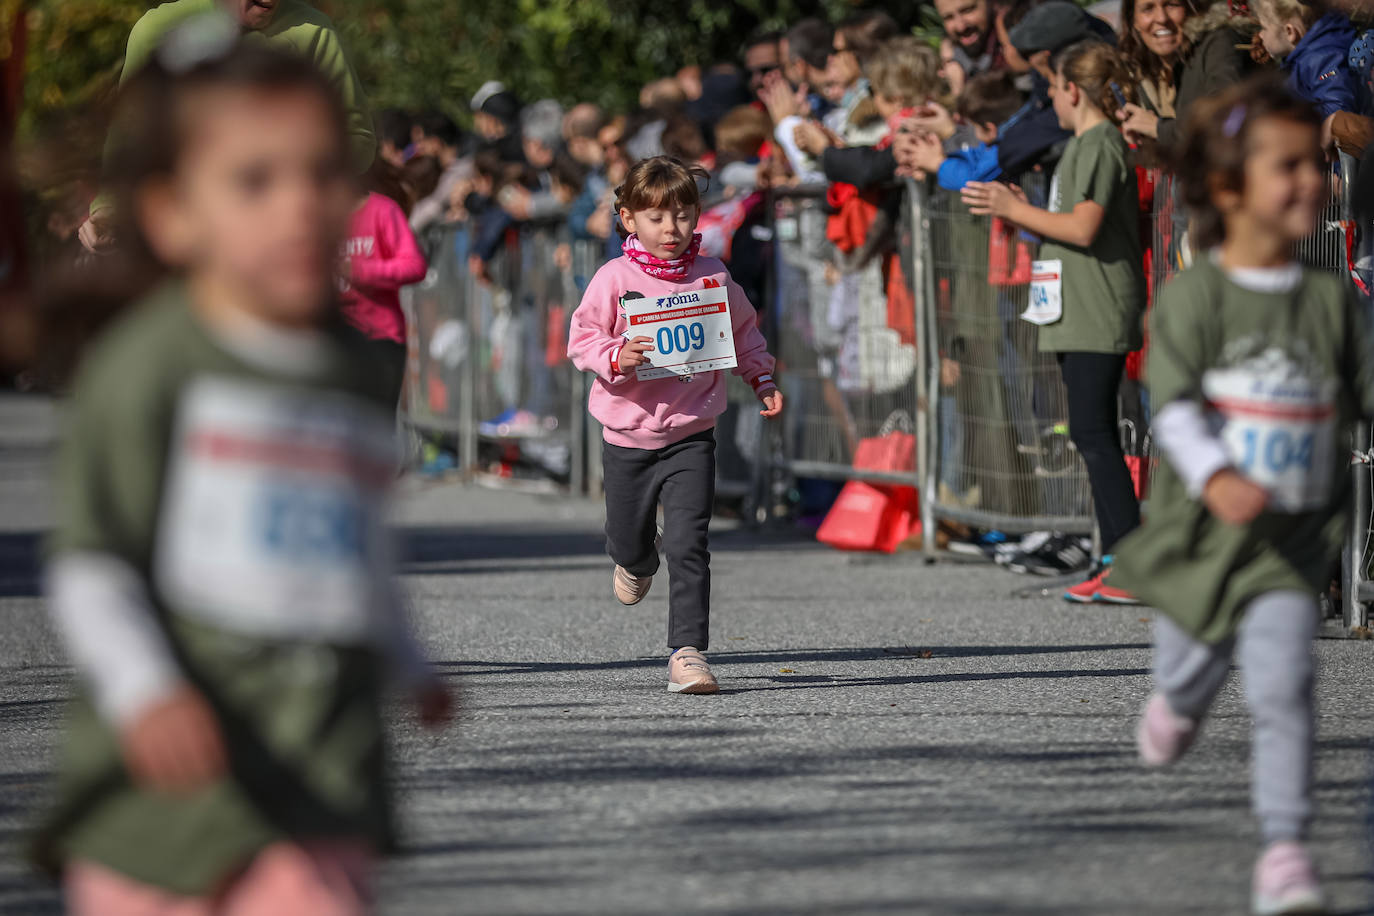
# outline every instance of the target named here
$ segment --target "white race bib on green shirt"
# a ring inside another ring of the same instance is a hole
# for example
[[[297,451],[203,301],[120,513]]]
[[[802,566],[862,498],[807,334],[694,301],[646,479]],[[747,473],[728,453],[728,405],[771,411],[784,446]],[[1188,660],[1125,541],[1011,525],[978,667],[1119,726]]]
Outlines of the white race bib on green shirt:
[[[182,396],[170,456],[154,567],[157,584],[175,611],[232,631],[266,638],[297,638],[353,643],[368,642],[385,598],[389,554],[383,526],[383,498],[397,468],[393,428],[381,409],[345,395],[209,377],[191,384]]]
[[[1032,272],[1027,309],[1021,314],[1022,319],[1040,326],[1051,324],[1061,320],[1063,313],[1062,291],[1063,281],[1063,266],[1061,260],[1039,260],[1032,262]]]
[[[1261,355],[1224,369],[1212,369],[1203,374],[1203,392],[1208,404],[1222,419],[1221,436],[1235,468],[1269,492],[1271,510],[1292,513],[1319,510],[1329,505],[1336,440],[1336,381],[1314,380],[1300,372],[1296,364],[1279,348],[1271,348]]]

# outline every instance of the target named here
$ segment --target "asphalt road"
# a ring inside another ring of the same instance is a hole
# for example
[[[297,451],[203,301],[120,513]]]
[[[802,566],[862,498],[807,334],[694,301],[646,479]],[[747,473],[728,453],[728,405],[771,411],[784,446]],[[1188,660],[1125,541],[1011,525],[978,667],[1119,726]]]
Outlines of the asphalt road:
[[[1228,685],[1198,747],[1172,772],[1148,773],[1136,763],[1131,738],[1134,716],[1148,689],[1148,612],[1126,608],[1071,608],[1055,600],[1010,597],[1026,580],[980,565],[924,566],[912,556],[858,559],[794,538],[720,527],[714,542],[715,609],[712,660],[725,689],[713,698],[665,694],[665,587],[631,610],[611,600],[596,504],[405,480],[397,517],[406,548],[405,577],[425,643],[463,693],[462,719],[447,733],[425,734],[399,709],[395,737],[396,780],[405,826],[404,852],[382,871],[382,911],[397,914],[1224,914],[1244,912],[1257,835],[1248,811],[1248,721],[1237,682]],[[26,869],[16,852],[47,791],[51,756],[71,675],[44,621],[36,568],[37,544],[48,517],[46,477],[55,427],[46,401],[0,399],[0,914],[59,912],[56,894]],[[1317,821],[1313,843],[1338,914],[1373,912],[1367,834],[1374,643],[1321,641]]]

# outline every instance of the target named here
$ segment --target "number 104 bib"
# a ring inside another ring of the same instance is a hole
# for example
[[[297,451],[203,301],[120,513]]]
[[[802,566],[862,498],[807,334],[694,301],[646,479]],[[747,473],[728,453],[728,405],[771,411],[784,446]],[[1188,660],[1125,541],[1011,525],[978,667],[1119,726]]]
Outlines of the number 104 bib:
[[[650,337],[655,348],[648,353],[649,363],[637,369],[637,379],[644,380],[687,375],[736,367],[737,363],[727,288],[721,287],[685,291],[665,297],[626,300],[627,338]]]
[[[1203,394],[1224,423],[1220,432],[1234,467],[1270,493],[1270,509],[1281,512],[1300,512],[1321,509],[1329,503],[1336,441],[1336,382],[1329,380],[1315,381],[1295,371],[1297,367],[1282,353],[1274,349],[1234,367],[1207,371],[1203,378]]]

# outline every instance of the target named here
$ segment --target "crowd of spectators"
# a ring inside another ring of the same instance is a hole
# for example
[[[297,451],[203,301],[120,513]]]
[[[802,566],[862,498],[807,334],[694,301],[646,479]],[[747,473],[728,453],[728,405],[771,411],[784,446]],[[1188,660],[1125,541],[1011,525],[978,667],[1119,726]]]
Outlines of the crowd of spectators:
[[[916,178],[955,195],[972,182],[1017,182],[1034,172],[1050,177],[1071,137],[1051,101],[1057,55],[1074,45],[1094,41],[1109,47],[1125,85],[1113,83],[1109,118],[1131,146],[1139,173],[1143,214],[1151,210],[1149,170],[1166,167],[1189,107],[1261,68],[1280,68],[1294,92],[1321,110],[1327,151],[1362,156],[1374,131],[1371,104],[1369,24],[1355,10],[1286,0],[1232,0],[1202,7],[1196,0],[1121,0],[1117,9],[1084,8],[1067,0],[934,0],[945,32],[937,44],[923,40],[883,11],[857,11],[836,24],[809,17],[780,32],[757,33],[744,41],[737,60],[687,67],[642,86],[633,111],[608,111],[588,102],[567,107],[551,98],[524,102],[498,80],[486,83],[470,100],[472,131],[461,130],[445,114],[380,113],[381,170],[399,178],[417,235],[453,221],[467,224],[471,268],[481,273],[513,226],[534,223],[564,226],[566,237],[597,245],[608,258],[620,253],[613,194],[633,161],[665,153],[710,173],[700,228],[704,253],[724,259],[753,301],[767,312],[765,190],[788,185],[824,190],[828,238],[835,246],[828,276],[843,299],[844,277],[864,269],[880,271],[888,328],[898,345],[911,347],[916,331],[902,302],[911,296],[895,242],[903,178]],[[843,343],[832,372],[845,389],[846,363]],[[839,301],[828,314],[852,317],[857,308]],[[976,504],[977,494],[950,492],[947,498]],[[945,374],[953,384],[959,368],[950,360]]]

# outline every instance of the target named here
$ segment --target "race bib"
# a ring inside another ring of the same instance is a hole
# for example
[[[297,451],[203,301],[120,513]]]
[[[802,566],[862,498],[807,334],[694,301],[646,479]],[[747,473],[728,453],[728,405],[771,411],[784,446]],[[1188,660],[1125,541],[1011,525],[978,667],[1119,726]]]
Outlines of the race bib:
[[[1336,382],[1314,381],[1285,370],[1296,367],[1275,349],[1263,357],[1232,368],[1211,370],[1203,375],[1203,392],[1210,406],[1223,420],[1221,435],[1234,467],[1269,492],[1272,511],[1296,513],[1321,509],[1329,504],[1336,442]]]
[[[183,394],[169,460],[169,473],[160,522],[154,575],[165,598],[179,612],[231,631],[267,638],[293,638],[351,643],[368,641],[379,609],[384,607],[389,555],[383,524],[384,495],[396,471],[393,427],[381,410],[344,395],[282,388],[224,378],[195,381]]]
[[[733,368],[737,363],[727,289],[723,286],[689,291],[664,297],[625,300],[628,339],[643,336],[653,339],[654,350],[646,354],[650,362],[636,369],[637,379],[646,380],[675,376],[688,376],[703,372]]]
[[[1059,321],[1062,317],[1062,260],[1033,260],[1028,306],[1021,318],[1031,323],[1042,326]]]

